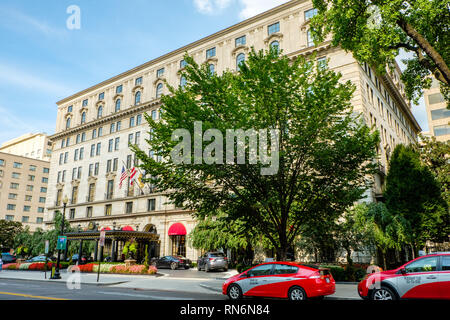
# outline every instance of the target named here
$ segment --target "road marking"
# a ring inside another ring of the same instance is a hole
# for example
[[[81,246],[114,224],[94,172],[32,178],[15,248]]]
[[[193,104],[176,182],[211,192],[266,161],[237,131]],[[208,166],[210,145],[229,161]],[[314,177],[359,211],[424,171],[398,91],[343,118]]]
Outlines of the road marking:
[[[0,295],[8,295],[24,297],[29,298],[39,299],[54,300],[68,300],[70,299],[58,298],[48,297],[40,296],[36,296],[25,294],[12,293],[6,292],[0,292]]]
[[[139,297],[148,299],[161,300],[196,300],[192,298],[186,298],[166,297],[161,297],[149,295],[135,294],[128,293],[114,292],[110,292],[98,291],[97,293],[101,294],[110,295],[122,296]]]

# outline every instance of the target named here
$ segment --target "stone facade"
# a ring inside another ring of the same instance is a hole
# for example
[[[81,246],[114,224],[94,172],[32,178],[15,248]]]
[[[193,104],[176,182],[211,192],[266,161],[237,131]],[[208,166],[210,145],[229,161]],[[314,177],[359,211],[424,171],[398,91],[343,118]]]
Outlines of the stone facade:
[[[134,157],[128,147],[128,140],[148,151],[145,141],[148,136],[148,127],[143,118],[144,111],[155,119],[159,118],[160,94],[167,93],[163,80],[176,87],[182,82],[180,71],[183,67],[183,57],[186,52],[192,56],[197,63],[207,63],[219,74],[225,70],[237,70],[237,62],[243,53],[246,57],[251,47],[260,50],[277,44],[289,58],[316,53],[319,60],[328,59],[329,67],[343,74],[342,81],[351,80],[357,88],[352,101],[355,112],[362,113],[366,122],[382,132],[382,143],[379,148],[380,173],[376,178],[377,186],[367,194],[367,201],[375,201],[380,192],[389,156],[396,144],[415,142],[420,128],[411,112],[411,105],[406,101],[398,67],[394,72],[382,77],[376,76],[371,68],[366,65],[361,65],[348,53],[338,48],[331,48],[329,40],[315,47],[308,37],[309,22],[306,18],[312,7],[311,1],[292,1],[287,3],[162,56],[73,95],[58,102],[56,132],[51,138],[54,143],[54,150],[51,161],[51,172],[47,202],[46,223],[50,226],[54,211],[61,208],[61,198],[64,193],[70,198],[74,192],[78,196],[68,206],[70,221],[74,226],[79,224],[84,228],[90,222],[97,222],[102,227],[111,227],[115,221],[117,227],[130,226],[141,231],[155,226],[161,242],[161,256],[173,253],[174,238],[168,235],[169,228],[175,223],[181,223],[185,226],[187,234],[194,228],[195,222],[190,214],[167,204],[164,195],[155,193],[147,186],[142,190],[135,186],[129,194],[126,187],[118,189],[122,166],[130,167]],[[196,261],[199,252],[186,244],[186,257]],[[108,190],[108,180],[114,187],[114,191]],[[89,194],[89,185],[96,191]]]
[[[3,152],[40,160],[49,161],[51,157],[52,148],[52,144],[47,135],[43,133],[31,134],[33,133],[29,133],[19,137],[3,143],[0,148],[0,152]]]
[[[431,136],[435,136],[437,141],[441,141],[445,142],[450,140],[450,110],[446,109],[447,104],[443,97],[441,93],[439,84],[437,80],[433,79],[432,85],[430,89],[424,91],[424,96],[427,113],[429,128],[429,133]]]

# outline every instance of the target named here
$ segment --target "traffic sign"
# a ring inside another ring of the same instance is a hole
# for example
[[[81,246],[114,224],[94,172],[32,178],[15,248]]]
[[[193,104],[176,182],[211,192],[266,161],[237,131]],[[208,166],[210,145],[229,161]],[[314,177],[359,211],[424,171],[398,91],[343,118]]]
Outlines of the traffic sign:
[[[102,248],[103,247],[105,243],[105,239],[106,233],[105,231],[101,231],[100,234],[100,239],[99,244]]]
[[[57,248],[55,249],[60,250],[65,250],[66,248],[67,241],[67,237],[65,236],[60,236],[58,237]]]

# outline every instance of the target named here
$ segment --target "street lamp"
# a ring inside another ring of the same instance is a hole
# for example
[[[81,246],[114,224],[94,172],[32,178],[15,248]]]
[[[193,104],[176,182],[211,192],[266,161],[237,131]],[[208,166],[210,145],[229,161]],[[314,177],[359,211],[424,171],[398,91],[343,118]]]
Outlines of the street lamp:
[[[64,235],[65,215],[65,212],[68,201],[68,199],[67,195],[66,195],[63,200],[63,211],[61,229],[61,235]],[[60,264],[60,257],[61,251],[59,248],[58,251],[57,261],[55,273],[51,279],[61,279],[59,266]]]

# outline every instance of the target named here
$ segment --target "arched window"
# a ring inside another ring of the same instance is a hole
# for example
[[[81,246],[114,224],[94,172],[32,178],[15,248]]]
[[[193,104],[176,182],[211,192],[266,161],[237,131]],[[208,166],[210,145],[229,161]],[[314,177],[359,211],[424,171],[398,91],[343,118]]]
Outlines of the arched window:
[[[86,112],[83,112],[81,116],[81,124],[84,124],[86,121]]]
[[[279,53],[279,48],[280,46],[278,41],[276,40],[272,42],[271,41],[270,47],[274,49],[276,53]]]
[[[186,86],[187,82],[187,81],[185,76],[181,76],[180,83],[180,87],[183,88]]]
[[[214,75],[215,73],[215,66],[214,64],[210,64],[209,67],[209,71],[210,75]]]
[[[103,107],[101,106],[99,106],[97,112],[97,118],[101,118],[102,116]]]
[[[71,118],[69,118],[71,117],[67,118],[66,123],[66,129],[69,129],[71,124]]]
[[[116,112],[120,111],[121,103],[121,99],[117,99],[116,101],[115,108],[115,112]]]
[[[135,105],[138,105],[140,103],[141,99],[141,93],[139,90],[137,93],[136,91],[135,98]]]
[[[245,54],[243,53],[241,53],[237,56],[236,61],[236,68],[239,72],[240,68],[240,66],[243,62],[244,64],[245,58]]]
[[[162,94],[163,90],[163,85],[164,84],[160,83],[157,85],[156,94],[156,98],[160,98]]]

